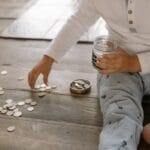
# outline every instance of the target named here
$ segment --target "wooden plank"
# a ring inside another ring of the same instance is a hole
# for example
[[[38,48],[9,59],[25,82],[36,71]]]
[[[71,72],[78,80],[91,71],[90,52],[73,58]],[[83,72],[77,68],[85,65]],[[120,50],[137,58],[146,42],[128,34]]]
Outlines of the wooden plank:
[[[25,13],[17,20],[4,31],[1,35],[1,37],[14,38],[36,39],[51,39],[55,38],[58,33],[69,17],[72,13],[73,12],[72,5],[76,5],[75,2],[73,1],[74,4],[70,4],[69,0],[61,2],[58,0],[56,2],[50,1],[45,1],[39,0],[36,4]],[[107,34],[107,33],[104,20],[100,19],[90,28],[88,32],[83,35],[80,40],[81,41],[89,42],[94,40],[97,35],[103,34]]]
[[[26,10],[32,5],[35,3],[35,0],[11,0],[3,1],[5,0],[0,0],[0,18],[10,18],[14,19],[16,18]]]
[[[51,42],[45,42],[25,41],[18,41],[4,40],[0,40],[1,55],[0,64],[6,63],[9,62],[13,65],[21,64],[23,67],[25,64],[25,68],[29,67],[28,68],[33,66],[42,56],[45,52],[45,50],[50,43]],[[92,48],[93,47],[92,45],[80,44],[75,46],[71,48],[73,49],[68,50],[67,54],[60,60],[60,63],[53,65],[54,69],[59,70],[67,70],[81,72],[92,73],[96,73],[96,71],[93,67],[91,62]],[[12,59],[8,59],[10,58],[10,55]],[[19,57],[16,56],[20,55],[19,56]]]
[[[28,104],[22,107],[19,107],[20,109],[23,113],[23,117],[37,119],[46,120],[63,121],[72,123],[89,125],[98,126],[102,126],[102,118],[100,110],[99,101],[95,98],[91,98],[75,96],[70,96],[55,94],[48,94],[44,97],[40,99],[36,93],[24,92],[19,91],[15,90],[11,91],[5,90],[5,94],[1,96],[0,97],[1,100],[0,103],[1,108],[5,103],[5,99],[13,99],[16,103],[19,101],[23,101],[28,98],[33,98],[38,104],[39,105],[35,106],[35,110],[32,112],[27,111]]]
[[[98,127],[89,126],[72,124],[68,123],[61,122],[47,121],[31,119],[20,118],[16,119],[8,117],[1,117],[0,120],[1,124],[0,125],[0,149],[15,150],[40,150],[42,149],[47,150],[51,149],[52,150],[71,150],[69,149],[76,150],[97,150],[98,146],[98,138],[100,130]],[[16,129],[14,133],[7,133],[6,128],[11,125],[15,125]]]
[[[70,82],[74,80],[79,78],[88,79],[92,84],[92,90],[89,96],[90,97],[97,97],[96,82],[97,84],[96,77],[97,79],[96,70],[92,67],[91,62],[91,57],[92,45],[86,46],[88,45],[77,45],[71,49],[64,57],[61,61],[60,63],[54,65],[52,71],[50,75],[50,83],[58,85],[58,90],[57,88],[56,92],[66,94],[70,94],[69,88]],[[41,50],[44,50],[48,43],[40,44],[41,48],[39,48],[39,44],[36,46],[30,45],[28,42],[28,45],[22,42],[14,44],[10,42],[8,42],[8,40],[2,40],[2,42],[0,42],[1,51],[0,60],[0,64],[2,65],[1,70],[5,70],[5,68],[8,72],[8,77],[10,81],[10,86],[13,86],[13,80],[17,81],[18,77],[23,75],[23,76],[27,77],[28,72],[39,60],[42,56],[43,55],[43,51]],[[24,81],[20,83],[15,85],[15,86],[20,88],[24,87],[28,88],[26,81]],[[2,83],[4,86],[7,82],[7,77],[5,81],[4,79]],[[3,66],[3,64],[8,64],[8,63],[12,65],[7,67]],[[14,69],[16,68],[20,68],[18,70]],[[41,78],[40,77],[39,82],[41,82],[40,80]],[[82,54],[81,52],[82,49]],[[6,44],[7,41],[7,45]]]
[[[7,26],[11,24],[14,20],[6,19],[2,20],[4,19],[0,19],[0,32],[1,32],[5,29],[6,29]]]
[[[13,37],[28,38],[42,38],[45,34],[50,29],[53,24],[55,24],[56,20],[61,17],[64,10],[65,12],[66,7],[58,6],[57,7],[49,5],[38,5],[38,3],[37,3],[24,14],[23,14],[21,18],[17,20],[9,27],[6,30],[3,34],[4,34],[9,37]]]

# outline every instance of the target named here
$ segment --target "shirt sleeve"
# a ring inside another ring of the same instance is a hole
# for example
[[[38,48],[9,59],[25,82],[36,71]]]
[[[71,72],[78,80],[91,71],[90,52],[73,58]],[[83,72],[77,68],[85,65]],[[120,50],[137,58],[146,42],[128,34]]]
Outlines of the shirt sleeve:
[[[62,28],[60,32],[58,33],[56,37],[52,42],[46,49],[46,55],[51,57],[57,62],[59,62],[61,57],[64,56],[67,51],[78,41],[80,37],[84,32],[88,30],[88,29],[100,16],[100,15],[96,8],[94,4],[94,0],[79,0],[79,4],[77,9],[71,17],[70,17]]]
[[[150,73],[150,50],[149,52],[145,52],[137,54],[137,56],[138,56],[141,67],[141,70],[143,71],[139,72],[143,75]]]

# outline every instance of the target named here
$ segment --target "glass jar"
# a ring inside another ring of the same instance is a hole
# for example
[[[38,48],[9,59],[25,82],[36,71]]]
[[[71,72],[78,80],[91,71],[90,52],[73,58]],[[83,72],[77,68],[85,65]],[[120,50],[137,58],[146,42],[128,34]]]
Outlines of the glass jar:
[[[100,36],[95,39],[94,44],[92,51],[92,62],[93,66],[97,69],[101,69],[102,68],[98,68],[96,65],[97,58],[100,58],[103,54],[107,54],[112,53],[116,50],[117,46],[117,40],[114,36],[110,35],[106,35],[104,36]]]

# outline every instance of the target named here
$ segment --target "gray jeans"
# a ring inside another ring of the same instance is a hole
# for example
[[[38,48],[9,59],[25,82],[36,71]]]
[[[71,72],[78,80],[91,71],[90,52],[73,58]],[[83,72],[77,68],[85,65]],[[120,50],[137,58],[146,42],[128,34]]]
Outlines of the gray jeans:
[[[103,116],[103,129],[100,135],[99,150],[137,150],[137,145],[138,147],[141,132],[143,128],[143,110],[141,104],[142,99],[144,95],[146,95],[150,94],[150,75],[141,76],[140,74],[136,73],[116,73],[109,75],[102,75],[98,73],[97,85],[98,87],[98,97],[100,101],[101,109]]]

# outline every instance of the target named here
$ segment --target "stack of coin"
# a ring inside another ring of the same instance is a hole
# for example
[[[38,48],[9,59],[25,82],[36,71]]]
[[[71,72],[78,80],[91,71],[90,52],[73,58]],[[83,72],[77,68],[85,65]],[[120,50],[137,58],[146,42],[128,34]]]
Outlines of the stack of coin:
[[[57,86],[56,85],[48,86],[46,84],[42,84],[40,85],[36,85],[35,87],[35,91],[36,89],[39,93],[38,94],[39,97],[44,97],[47,93],[48,92],[53,92],[51,91],[57,88]]]

